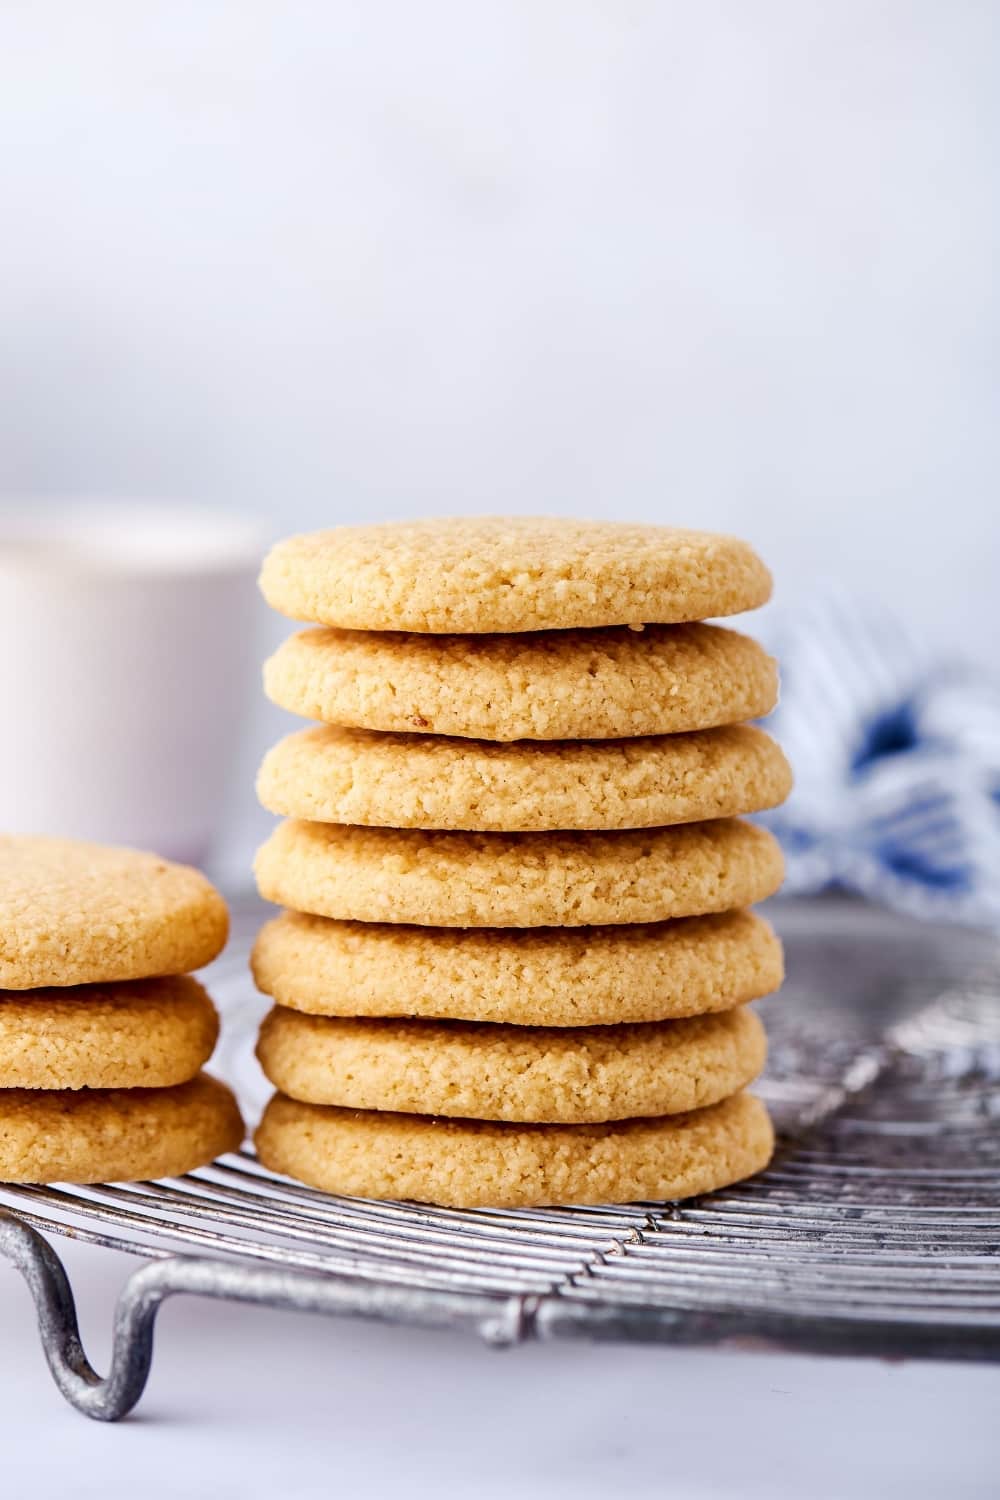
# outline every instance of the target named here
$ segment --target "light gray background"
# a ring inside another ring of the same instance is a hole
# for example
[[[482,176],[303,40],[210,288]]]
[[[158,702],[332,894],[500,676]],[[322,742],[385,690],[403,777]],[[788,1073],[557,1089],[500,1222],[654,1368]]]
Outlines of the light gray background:
[[[422,1],[126,0],[8,2],[0,7],[0,115],[3,157],[0,258],[0,493],[174,496],[257,511],[275,532],[371,516],[491,509],[625,515],[735,530],[754,538],[774,566],[785,598],[835,575],[877,591],[953,643],[996,629],[997,519],[998,5],[980,0],[700,0]]]
[[[971,0],[768,0],[657,4],[628,0],[312,3],[247,0],[5,0],[0,18],[0,497],[170,497],[254,512],[271,532],[372,517],[487,509],[638,517],[734,530],[758,543],[788,600],[834,578],[879,595],[942,642],[992,663],[997,623],[998,5]],[[337,1330],[229,1310],[169,1312],[149,1422],[118,1433],[86,1428],[61,1411],[30,1349],[30,1317],[12,1273],[0,1269],[5,1464],[23,1485],[47,1495],[71,1472],[85,1494],[257,1493],[466,1494],[484,1473],[482,1494],[889,1495],[987,1494],[996,1462],[995,1378],[982,1372],[633,1352],[527,1351],[503,1359],[378,1329]],[[233,867],[244,869],[251,835],[251,765],[277,726],[261,714],[234,779]],[[104,1311],[115,1266],[74,1251],[80,1282]]]
[[[560,0],[286,3],[275,0],[34,0],[0,5],[0,498],[82,495],[175,498],[254,513],[271,535],[330,523],[446,511],[500,510],[632,517],[733,530],[760,546],[788,603],[833,580],[875,595],[942,644],[992,667],[1000,624],[997,395],[1000,107],[996,2],[919,0],[706,0],[698,4]],[[228,872],[244,872],[265,826],[250,792],[256,762],[288,721],[258,703],[235,779],[222,856]],[[261,653],[288,628],[260,611]]]

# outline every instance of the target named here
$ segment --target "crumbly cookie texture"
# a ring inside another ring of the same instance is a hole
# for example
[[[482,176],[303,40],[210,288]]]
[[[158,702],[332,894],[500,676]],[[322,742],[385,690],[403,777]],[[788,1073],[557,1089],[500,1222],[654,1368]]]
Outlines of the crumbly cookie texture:
[[[596,1125],[522,1125],[350,1110],[298,1102],[277,1093],[271,1101],[256,1134],[257,1153],[264,1166],[329,1192],[385,1199],[409,1199],[460,1208],[592,1204],[685,1198],[724,1187],[765,1168],[773,1151],[773,1130],[763,1103],[742,1092],[710,1107],[685,1114]]]
[[[214,1005],[200,984],[188,976],[71,988],[0,992],[0,1088],[51,1089],[115,1089],[170,1086],[192,1079],[211,1055],[220,1027]]]
[[[398,735],[319,725],[286,737],[266,755],[256,784],[261,803],[273,812],[314,821],[406,828],[485,831],[594,830],[663,826],[759,811],[782,802],[791,788],[791,771],[780,747],[763,730],[742,726],[634,740],[502,744],[425,735]]]
[[[733,818],[670,828],[603,833],[476,834],[364,828],[286,820],[259,850],[254,866],[261,896],[299,911],[341,919],[452,927],[574,926],[657,921],[737,908],[771,896],[781,883],[783,863],[779,845],[768,831]]]
[[[190,1081],[167,1088],[76,1090],[0,1089],[0,1182],[80,1183],[153,1179],[184,1174],[239,1146],[245,1131],[234,1095],[225,1085],[203,1073]]]
[[[339,1019],[309,1016],[277,1007],[264,1019],[256,1052],[267,1078],[286,1096],[305,1102],[362,1109],[516,1122],[586,1123],[679,1113],[711,1105],[747,1086],[762,1070],[766,1056],[765,1032],[757,1016],[744,1007],[714,1015],[651,1024],[553,1029],[452,1022]]]
[[[290,538],[276,545],[264,563],[260,583],[269,605],[294,619],[363,630],[433,632],[519,632],[540,629],[679,622],[729,615],[764,604],[771,595],[771,574],[747,543],[728,536],[670,527],[526,517],[455,517],[396,524],[347,526]]]
[[[573,1027],[662,1020],[724,1010],[775,991],[783,981],[783,948],[768,922],[745,910],[657,923],[584,928],[458,929],[341,921],[286,910],[260,929],[251,960],[256,985],[282,1006],[315,1015],[450,1018],[498,1023]]]
[[[0,988],[15,990],[109,982],[184,973],[210,962],[223,948],[228,932],[228,910],[215,888],[197,871],[139,851],[43,837],[0,836]]]
[[[626,629],[548,631],[529,635],[428,636],[315,628],[287,639],[264,666],[264,690],[275,704],[311,720],[381,731],[445,735],[496,741],[613,739],[680,733],[761,718],[774,708],[778,694],[777,664],[755,640],[724,627],[697,624]]]

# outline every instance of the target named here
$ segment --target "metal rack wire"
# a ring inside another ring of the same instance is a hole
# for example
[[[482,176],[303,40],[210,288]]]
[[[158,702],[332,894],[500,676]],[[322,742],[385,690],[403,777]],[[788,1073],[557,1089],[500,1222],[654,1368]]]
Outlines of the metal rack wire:
[[[153,1320],[162,1298],[181,1292],[415,1324],[460,1326],[496,1344],[565,1337],[759,1344],[833,1352],[997,1359],[1000,1349],[1000,943],[985,935],[919,926],[849,902],[778,905],[789,957],[789,981],[783,994],[763,1003],[771,1038],[771,1061],[761,1089],[777,1117],[782,1139],[772,1167],[750,1183],[679,1205],[643,1204],[607,1208],[460,1212],[410,1204],[334,1198],[269,1174],[248,1151],[176,1181],[77,1188],[28,1186],[0,1188],[0,1248],[22,1268],[35,1294],[49,1363],[62,1392],[80,1409],[103,1420],[121,1417],[141,1394],[151,1358]],[[41,1229],[137,1253],[151,1262],[128,1280],[119,1305],[111,1374],[102,1382],[89,1367],[79,1343],[71,1292]],[[252,1059],[251,1039],[263,1009],[246,976],[246,948],[258,914],[249,905],[238,910],[234,942],[209,981],[226,1019],[220,1068],[237,1086],[252,1120],[268,1092]]]

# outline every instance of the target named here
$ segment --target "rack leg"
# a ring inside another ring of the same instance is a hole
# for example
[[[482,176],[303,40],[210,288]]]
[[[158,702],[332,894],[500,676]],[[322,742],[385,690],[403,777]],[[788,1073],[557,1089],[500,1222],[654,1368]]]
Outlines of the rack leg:
[[[62,1262],[41,1234],[8,1209],[0,1208],[0,1254],[13,1263],[24,1277],[35,1300],[44,1352],[56,1385],[70,1404],[93,1420],[116,1421],[129,1413],[142,1395],[151,1368],[155,1317],[164,1299],[179,1293],[332,1316],[351,1316],[437,1328],[468,1329],[496,1348],[509,1347],[533,1336],[535,1297],[431,1293],[409,1288],[390,1288],[286,1270],[255,1267],[188,1256],[173,1256],[144,1264],[127,1279],[115,1309],[111,1369],[102,1379],[88,1362],[80,1340],[74,1298]]]
[[[81,1343],[73,1293],[61,1261],[47,1241],[29,1225],[7,1209],[0,1209],[0,1253],[21,1272],[34,1298],[44,1352],[53,1378],[65,1398],[79,1411],[95,1420],[114,1421],[127,1414],[139,1399],[146,1384],[152,1360],[153,1328],[159,1297],[128,1309],[123,1296],[116,1313],[111,1371],[103,1380],[90,1365]]]

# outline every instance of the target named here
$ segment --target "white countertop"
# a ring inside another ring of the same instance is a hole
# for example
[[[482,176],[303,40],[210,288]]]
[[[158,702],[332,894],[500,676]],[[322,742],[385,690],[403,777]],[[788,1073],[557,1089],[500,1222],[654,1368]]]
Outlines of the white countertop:
[[[152,1377],[135,1416],[114,1427],[90,1422],[65,1407],[44,1366],[29,1296],[17,1272],[0,1260],[0,1427],[4,1493],[44,1500],[68,1492],[110,1500],[177,1496],[375,1497],[493,1500],[503,1496],[615,1500],[641,1497],[827,1500],[871,1496],[884,1500],[956,1500],[997,1494],[1000,1483],[1000,1368],[910,1364],[647,1347],[535,1345],[497,1353],[463,1337],[179,1299],[161,1312]],[[138,1262],[115,1252],[55,1240],[76,1288],[84,1340],[94,1364],[105,1368],[113,1302],[122,1280]]]

